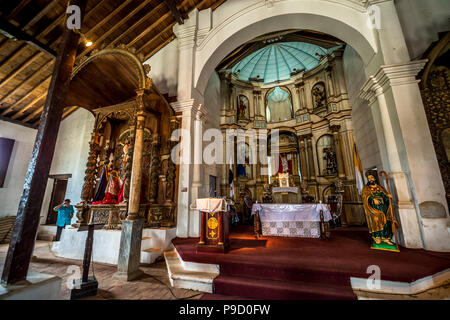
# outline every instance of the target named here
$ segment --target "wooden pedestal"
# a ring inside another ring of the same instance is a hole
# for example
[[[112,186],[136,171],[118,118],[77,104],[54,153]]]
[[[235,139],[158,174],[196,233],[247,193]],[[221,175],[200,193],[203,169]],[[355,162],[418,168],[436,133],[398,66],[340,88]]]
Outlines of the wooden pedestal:
[[[207,252],[226,253],[229,248],[229,213],[225,211],[218,212],[212,213],[200,211],[200,240],[197,246],[197,252]]]

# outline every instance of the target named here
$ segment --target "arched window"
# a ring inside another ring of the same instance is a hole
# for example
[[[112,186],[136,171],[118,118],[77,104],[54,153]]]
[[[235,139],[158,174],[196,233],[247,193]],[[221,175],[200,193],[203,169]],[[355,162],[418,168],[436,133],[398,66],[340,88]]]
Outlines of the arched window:
[[[290,92],[286,88],[282,88],[278,86],[268,91],[266,98],[266,118],[268,122],[277,122],[282,121],[289,120],[293,118],[293,112]]]

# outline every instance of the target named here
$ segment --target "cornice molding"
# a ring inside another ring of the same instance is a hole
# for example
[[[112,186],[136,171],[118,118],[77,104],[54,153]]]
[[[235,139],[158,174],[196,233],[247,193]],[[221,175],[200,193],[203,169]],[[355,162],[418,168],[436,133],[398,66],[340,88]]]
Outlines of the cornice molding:
[[[421,71],[426,64],[428,60],[417,60],[410,62],[392,65],[381,66],[379,70],[365,82],[360,91],[359,97],[365,100],[372,101],[380,94],[384,93],[391,87],[401,85],[416,83],[421,81],[416,79],[417,74]]]

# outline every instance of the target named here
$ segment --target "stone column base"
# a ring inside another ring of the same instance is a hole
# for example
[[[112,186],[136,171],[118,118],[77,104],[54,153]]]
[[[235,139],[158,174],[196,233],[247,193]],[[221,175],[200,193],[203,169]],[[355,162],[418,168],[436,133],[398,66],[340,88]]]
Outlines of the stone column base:
[[[138,269],[138,270],[128,273],[130,272],[127,272],[117,271],[113,276],[114,279],[117,279],[123,281],[131,281],[139,277],[145,273],[142,270]]]
[[[143,272],[139,270],[142,238],[142,232],[144,221],[142,220],[128,221],[126,220],[122,222],[122,227],[118,263],[118,269],[114,277],[117,279],[121,279],[125,281],[129,281],[134,279]]]

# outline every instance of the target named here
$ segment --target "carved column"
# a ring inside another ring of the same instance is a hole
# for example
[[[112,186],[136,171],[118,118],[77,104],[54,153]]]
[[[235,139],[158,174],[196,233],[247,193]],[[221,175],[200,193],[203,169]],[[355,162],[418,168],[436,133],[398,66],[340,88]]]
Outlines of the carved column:
[[[333,138],[336,151],[336,158],[338,169],[338,176],[341,178],[345,178],[344,163],[343,157],[342,156],[342,152],[340,144],[340,137],[339,132],[340,126],[338,125],[334,125],[330,126],[330,128],[333,133]]]
[[[151,160],[151,168],[150,177],[149,202],[151,203],[155,203],[157,198],[158,183],[158,179],[160,172],[160,166],[161,164],[159,151],[160,149],[160,140],[158,134],[153,134],[151,143],[152,145],[151,149],[152,151]]]
[[[135,220],[139,219],[139,208],[141,191],[142,169],[142,159],[144,139],[144,127],[146,116],[145,112],[143,110],[143,102],[142,100],[143,90],[138,92],[138,101],[140,105],[140,110],[137,114],[137,121],[136,126],[132,167],[130,187],[130,200],[128,210],[128,215],[127,220]]]
[[[314,159],[313,152],[312,139],[312,135],[310,134],[308,135],[306,135],[307,144],[308,162],[309,173],[309,177],[308,177],[310,181],[314,181],[316,180],[315,171]]]

